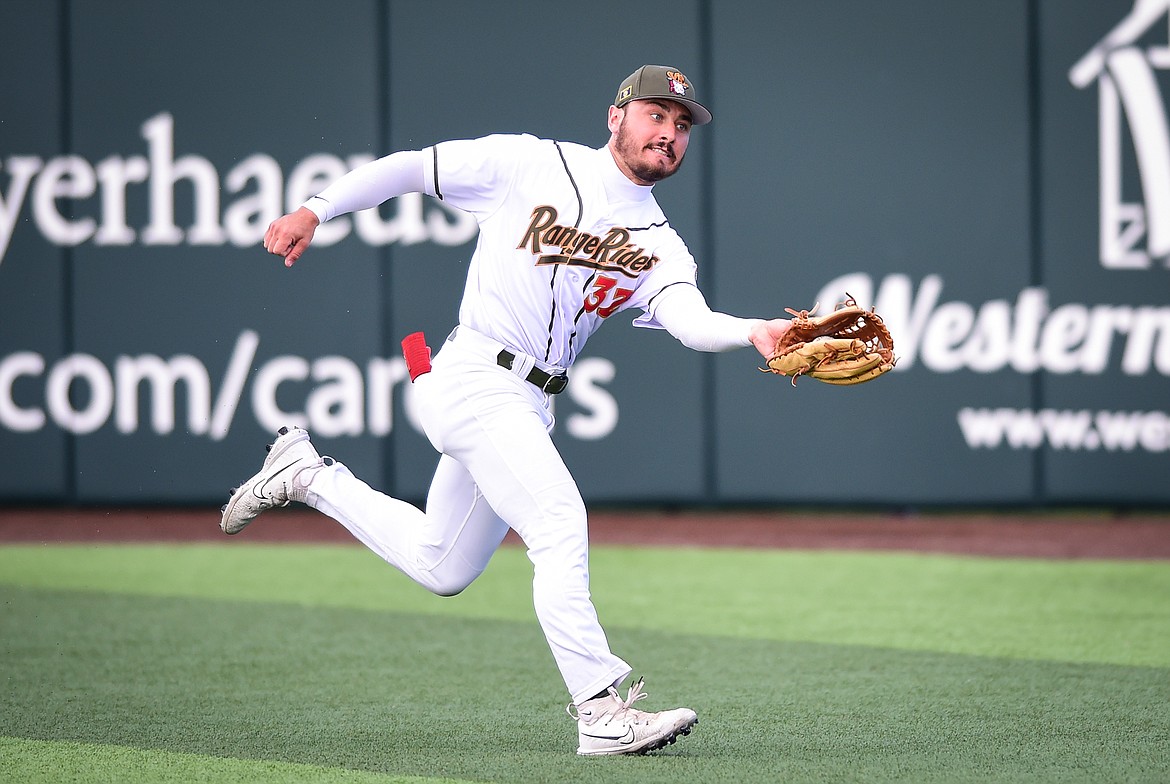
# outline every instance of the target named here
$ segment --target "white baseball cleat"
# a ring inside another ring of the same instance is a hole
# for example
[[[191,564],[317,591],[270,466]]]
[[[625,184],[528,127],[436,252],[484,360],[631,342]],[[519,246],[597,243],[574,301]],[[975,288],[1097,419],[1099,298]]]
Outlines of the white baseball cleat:
[[[578,720],[579,744],[577,755],[590,755],[643,754],[674,743],[679,736],[687,735],[698,722],[696,713],[688,707],[659,712],[646,712],[631,707],[633,703],[647,696],[642,690],[643,678],[630,686],[626,699],[622,700],[615,688],[610,687],[607,695],[587,701],[578,706],[568,705],[567,713]]]
[[[268,454],[260,471],[231,492],[231,498],[221,509],[221,529],[228,535],[238,534],[261,513],[273,508],[286,506],[292,501],[305,502],[307,480],[295,481],[304,471],[334,464],[333,458],[320,456],[310,442],[308,433],[303,428],[280,428],[275,440],[268,448]]]

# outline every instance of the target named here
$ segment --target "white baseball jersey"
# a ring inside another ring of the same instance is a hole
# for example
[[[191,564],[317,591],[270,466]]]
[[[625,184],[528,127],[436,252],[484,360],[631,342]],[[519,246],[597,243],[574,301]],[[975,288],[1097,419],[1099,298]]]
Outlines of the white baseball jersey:
[[[442,142],[424,151],[432,160],[425,173],[427,193],[474,215],[480,225],[479,241],[472,257],[459,316],[460,323],[555,367],[570,367],[587,340],[608,316],[634,306],[645,312],[634,324],[658,328],[653,316],[654,297],[672,284],[695,284],[695,262],[685,244],[669,224],[648,186],[635,185],[618,169],[608,148],[595,149],[576,144],[540,139],[530,135],[494,135],[478,139]]]

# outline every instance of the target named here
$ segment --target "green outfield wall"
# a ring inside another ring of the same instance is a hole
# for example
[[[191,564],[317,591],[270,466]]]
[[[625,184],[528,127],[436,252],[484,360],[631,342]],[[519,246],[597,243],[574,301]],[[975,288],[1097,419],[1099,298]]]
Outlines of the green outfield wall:
[[[843,390],[761,374],[752,351],[702,356],[620,314],[592,340],[557,403],[555,437],[590,502],[965,505],[1170,505],[1170,0],[992,0],[981,2],[824,0],[559,3],[384,0],[178,3],[167,0],[0,2],[0,454],[0,501],[96,504],[208,503],[255,469],[271,431],[287,422],[310,427],[319,446],[377,486],[409,499],[423,498],[436,457],[417,427],[398,341],[422,329],[436,348],[452,327],[476,231],[470,217],[417,195],[326,224],[305,260],[289,271],[259,247],[266,224],[354,166],[392,151],[496,132],[523,132],[599,146],[606,142],[605,112],[621,79],[644,62],[678,65],[700,87],[716,121],[695,131],[684,171],[656,188],[659,200],[699,261],[700,283],[714,307],[743,316],[775,316],[787,307],[830,306],[847,292],[886,315],[901,356],[896,371],[870,386]]]

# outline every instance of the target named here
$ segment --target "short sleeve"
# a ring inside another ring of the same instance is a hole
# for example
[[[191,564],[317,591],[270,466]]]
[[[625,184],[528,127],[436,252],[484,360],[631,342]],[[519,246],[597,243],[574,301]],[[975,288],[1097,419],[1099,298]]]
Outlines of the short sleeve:
[[[505,135],[501,134],[466,140],[443,141],[430,148],[431,160],[425,175],[427,192],[453,206],[473,214],[481,221],[499,208],[507,196],[517,175],[519,166],[532,146],[540,142],[536,137],[525,135]]]

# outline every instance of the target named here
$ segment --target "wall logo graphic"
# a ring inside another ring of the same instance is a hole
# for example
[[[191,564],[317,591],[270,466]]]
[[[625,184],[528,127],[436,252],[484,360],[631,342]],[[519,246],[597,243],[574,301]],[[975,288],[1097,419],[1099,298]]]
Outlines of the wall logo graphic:
[[[1158,262],[1170,267],[1170,134],[1166,103],[1159,85],[1159,72],[1170,73],[1170,0],[1136,0],[1130,12],[1071,68],[1067,77],[1080,90],[1096,82],[1099,96],[1100,236],[1100,260],[1103,267],[1119,269],[1146,269]],[[1127,192],[1123,178],[1123,157],[1130,149],[1137,165],[1141,201],[1132,201],[1133,186]],[[1164,30],[1166,43],[1141,44]],[[1123,115],[1130,135],[1128,150],[1122,135]],[[1165,28],[1154,27],[1160,20],[1166,24]]]

